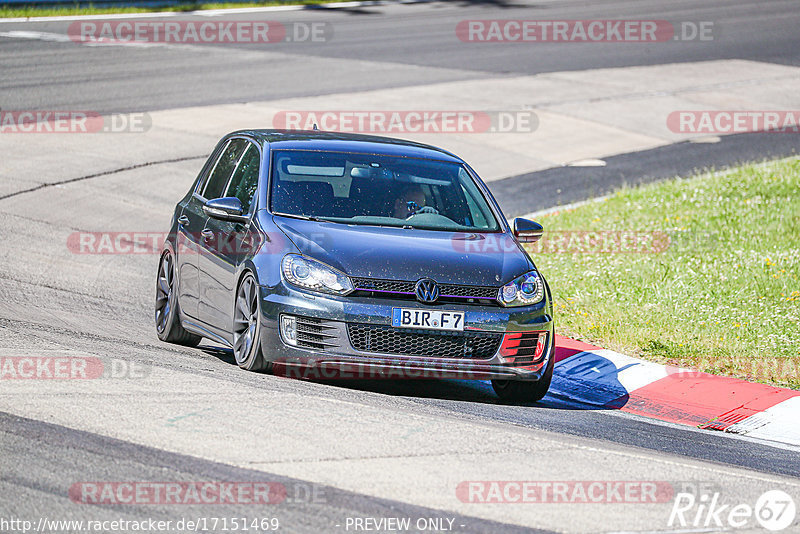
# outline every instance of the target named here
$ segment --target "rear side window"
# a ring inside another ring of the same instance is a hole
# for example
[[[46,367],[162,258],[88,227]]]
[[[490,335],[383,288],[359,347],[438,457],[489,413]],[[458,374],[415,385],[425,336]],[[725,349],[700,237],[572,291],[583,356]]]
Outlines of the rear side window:
[[[234,172],[227,190],[224,196],[229,197],[237,197],[241,202],[243,207],[244,213],[249,213],[252,200],[258,185],[258,181],[260,165],[260,154],[256,146],[249,142],[247,147],[239,162],[238,166]]]
[[[249,145],[246,139],[235,139],[230,141],[218,160],[215,165],[201,194],[206,199],[214,199],[222,197],[224,191],[228,182],[242,155]]]

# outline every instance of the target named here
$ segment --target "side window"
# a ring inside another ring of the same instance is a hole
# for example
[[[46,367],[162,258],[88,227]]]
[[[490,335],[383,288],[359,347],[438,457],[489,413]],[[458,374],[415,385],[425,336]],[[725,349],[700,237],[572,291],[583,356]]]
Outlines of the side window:
[[[467,202],[468,212],[472,219],[472,221],[468,221],[467,225],[471,226],[486,227],[489,225],[484,214],[480,211],[474,198],[462,185],[462,192],[463,190]]]
[[[258,183],[260,163],[260,154],[255,145],[249,143],[232,177],[227,190],[224,196],[238,198],[241,202],[245,213],[249,213],[251,203],[255,193]]]
[[[244,139],[234,139],[228,145],[220,157],[210,175],[204,189],[201,194],[206,199],[215,199],[221,197],[231,175],[243,153],[249,143]]]
[[[465,221],[466,226],[475,226],[485,228],[490,228],[493,226],[492,222],[492,216],[484,211],[489,206],[480,207],[486,203],[480,203],[476,200],[481,194],[475,183],[471,180],[464,170],[460,168],[459,173],[459,179],[462,191],[466,200],[467,207],[466,214],[470,220]]]
[[[215,148],[205,163],[198,176],[198,179],[195,184],[194,193],[201,194],[205,186],[208,181],[209,175],[214,168],[214,166],[224,148],[227,147],[228,141],[224,143],[220,142]]]

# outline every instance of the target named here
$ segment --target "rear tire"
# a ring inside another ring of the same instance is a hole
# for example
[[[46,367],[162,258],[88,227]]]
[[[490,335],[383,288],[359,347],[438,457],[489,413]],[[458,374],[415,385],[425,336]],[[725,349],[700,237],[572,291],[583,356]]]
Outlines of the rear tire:
[[[538,402],[544,397],[549,389],[551,383],[554,367],[554,334],[550,333],[553,338],[550,349],[550,358],[544,373],[540,379],[536,381],[506,380],[491,380],[492,386],[495,392],[503,401],[518,402]]]
[[[168,250],[161,255],[156,283],[155,322],[158,337],[162,341],[186,346],[195,347],[200,343],[202,337],[191,333],[185,330],[180,323],[180,313],[176,290],[177,282],[175,275],[174,260],[172,253]]]
[[[244,275],[237,289],[233,317],[233,349],[236,362],[242,369],[258,372],[271,372],[272,364],[264,358],[260,342],[262,326],[261,321],[261,307],[258,287],[254,275],[249,272]]]

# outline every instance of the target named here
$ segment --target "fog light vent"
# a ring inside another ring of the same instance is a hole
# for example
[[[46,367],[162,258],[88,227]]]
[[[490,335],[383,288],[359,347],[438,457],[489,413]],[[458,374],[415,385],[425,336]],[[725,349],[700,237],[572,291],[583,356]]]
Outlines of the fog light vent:
[[[331,347],[338,346],[338,331],[334,322],[317,318],[300,316],[282,315],[280,321],[280,326],[282,338],[287,344],[301,348],[319,350],[325,350]]]
[[[293,346],[297,346],[297,322],[295,316],[282,315],[280,320],[281,332],[283,338],[286,343]]]
[[[500,355],[516,364],[533,363],[540,361],[542,359],[547,343],[547,332],[535,332],[511,332],[504,335],[503,341],[500,350]]]

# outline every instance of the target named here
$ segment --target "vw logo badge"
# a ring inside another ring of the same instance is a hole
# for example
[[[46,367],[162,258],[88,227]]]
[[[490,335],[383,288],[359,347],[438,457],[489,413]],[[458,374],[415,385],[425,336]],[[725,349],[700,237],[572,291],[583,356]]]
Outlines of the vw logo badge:
[[[426,303],[434,303],[439,297],[439,289],[437,284],[434,280],[425,278],[427,279],[421,279],[416,283],[415,290],[415,294],[418,301]]]

